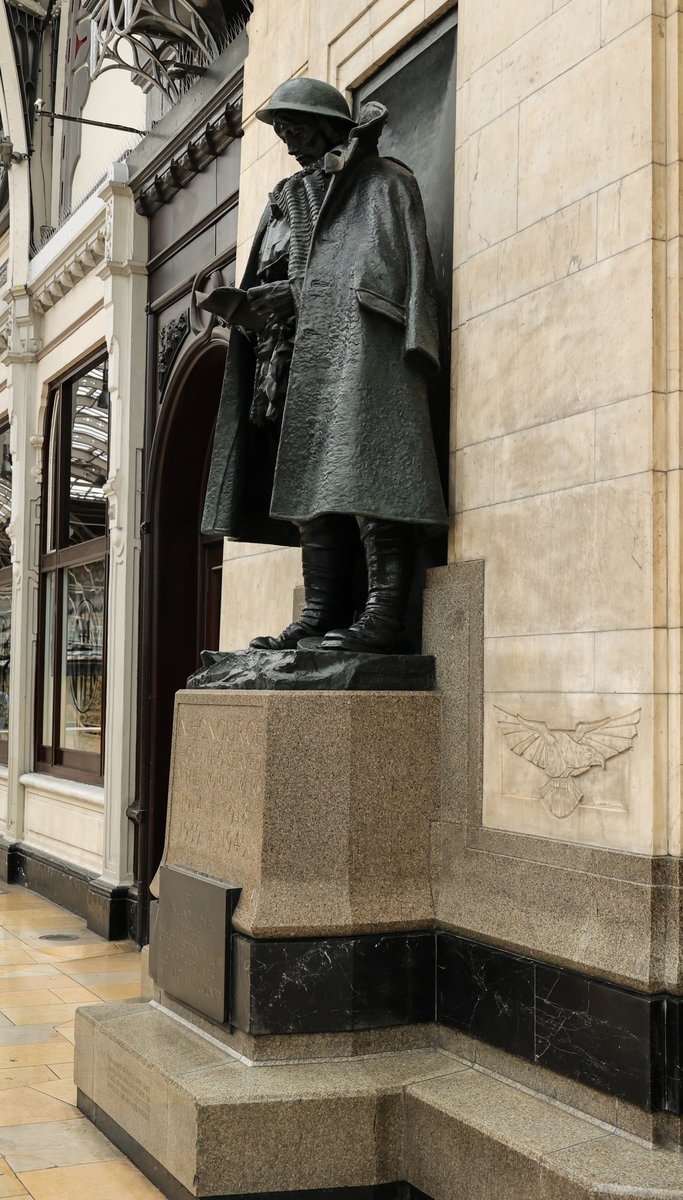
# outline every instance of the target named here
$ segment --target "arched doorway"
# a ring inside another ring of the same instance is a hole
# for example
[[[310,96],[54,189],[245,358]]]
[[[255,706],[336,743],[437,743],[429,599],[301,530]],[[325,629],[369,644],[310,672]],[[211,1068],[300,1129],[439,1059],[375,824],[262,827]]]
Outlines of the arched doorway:
[[[223,540],[203,539],[200,528],[208,468],[227,348],[225,340],[215,340],[192,346],[171,379],[153,437],[147,473],[141,591],[140,698],[138,753],[138,801],[128,814],[136,825],[135,877],[138,903],[134,934],[141,943],[147,940],[149,888],[163,851],[170,759],[174,697],[198,665],[202,648],[217,648]]]

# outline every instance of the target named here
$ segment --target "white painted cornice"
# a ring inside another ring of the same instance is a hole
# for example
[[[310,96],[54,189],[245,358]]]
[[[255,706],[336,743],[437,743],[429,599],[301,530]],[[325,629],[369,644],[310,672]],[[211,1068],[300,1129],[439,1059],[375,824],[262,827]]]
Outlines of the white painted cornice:
[[[52,307],[87,274],[96,268],[103,279],[112,274],[126,275],[147,273],[145,261],[130,256],[129,219],[115,216],[117,202],[129,202],[132,210],[132,193],[127,184],[127,169],[124,161],[110,165],[108,177],[97,192],[82,204],[53,236],[30,263],[27,284],[36,312],[42,314]]]
[[[27,281],[34,305],[39,313],[47,311],[85,276],[103,261],[105,254],[105,229],[107,210],[104,200],[95,194],[83,203],[30,262]]]

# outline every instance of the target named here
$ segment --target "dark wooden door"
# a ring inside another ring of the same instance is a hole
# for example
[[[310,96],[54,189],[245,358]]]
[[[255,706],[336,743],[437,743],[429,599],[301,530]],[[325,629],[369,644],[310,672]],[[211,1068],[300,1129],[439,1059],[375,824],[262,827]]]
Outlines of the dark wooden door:
[[[147,478],[142,574],[138,770],[138,799],[128,814],[138,825],[136,848],[137,928],[131,931],[139,941],[145,942],[150,884],[163,852],[175,692],[186,686],[187,677],[198,668],[201,649],[218,649],[223,539],[203,539],[200,530],[208,466],[225,362],[226,344],[213,342],[192,356],[164,400],[152,443]]]

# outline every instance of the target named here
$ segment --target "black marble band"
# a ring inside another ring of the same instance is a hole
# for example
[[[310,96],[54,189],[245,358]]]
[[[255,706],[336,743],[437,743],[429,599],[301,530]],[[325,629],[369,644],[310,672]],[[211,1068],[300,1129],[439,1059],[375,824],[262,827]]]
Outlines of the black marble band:
[[[439,1022],[647,1110],[681,1113],[682,998],[669,995],[646,995],[519,956],[445,932],[437,933],[437,1017]]]
[[[12,843],[0,837],[0,880],[24,886],[86,920],[88,928],[107,940],[120,940],[128,937],[128,886],[105,885],[95,873],[60,861],[42,852],[21,843]]]
[[[295,940],[255,940],[233,933],[233,967],[232,1024],[252,1034],[307,1034],[375,1029],[436,1021],[649,1111],[682,1112],[683,998],[667,995],[647,995],[520,956],[443,931]]]
[[[232,941],[233,967],[232,1024],[251,1034],[303,1034],[365,1030],[435,1021],[435,941],[433,931],[423,932],[296,940],[256,940],[234,933]]]

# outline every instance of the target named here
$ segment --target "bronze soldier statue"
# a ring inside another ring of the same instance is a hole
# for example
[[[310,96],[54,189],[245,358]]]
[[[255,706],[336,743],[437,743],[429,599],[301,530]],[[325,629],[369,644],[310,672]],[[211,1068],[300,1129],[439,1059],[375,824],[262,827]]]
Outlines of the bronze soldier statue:
[[[388,111],[376,101],[365,105],[356,124],[341,93],[325,82],[299,77],[280,85],[257,118],[272,125],[302,169],[275,186],[255,235],[242,286],[263,327],[257,334],[235,324],[232,331],[207,491],[203,531],[242,540],[290,543],[297,527],[302,550],[305,603],[301,616],[277,637],[257,637],[250,645],[258,649],[291,650],[304,638],[317,637],[325,649],[388,652],[401,648],[418,535],[438,533],[448,524],[428,411],[427,378],[440,370],[435,282],[420,191],[408,167],[379,155],[377,145]],[[353,622],[353,570],[359,535],[366,555],[368,590],[365,611]]]

